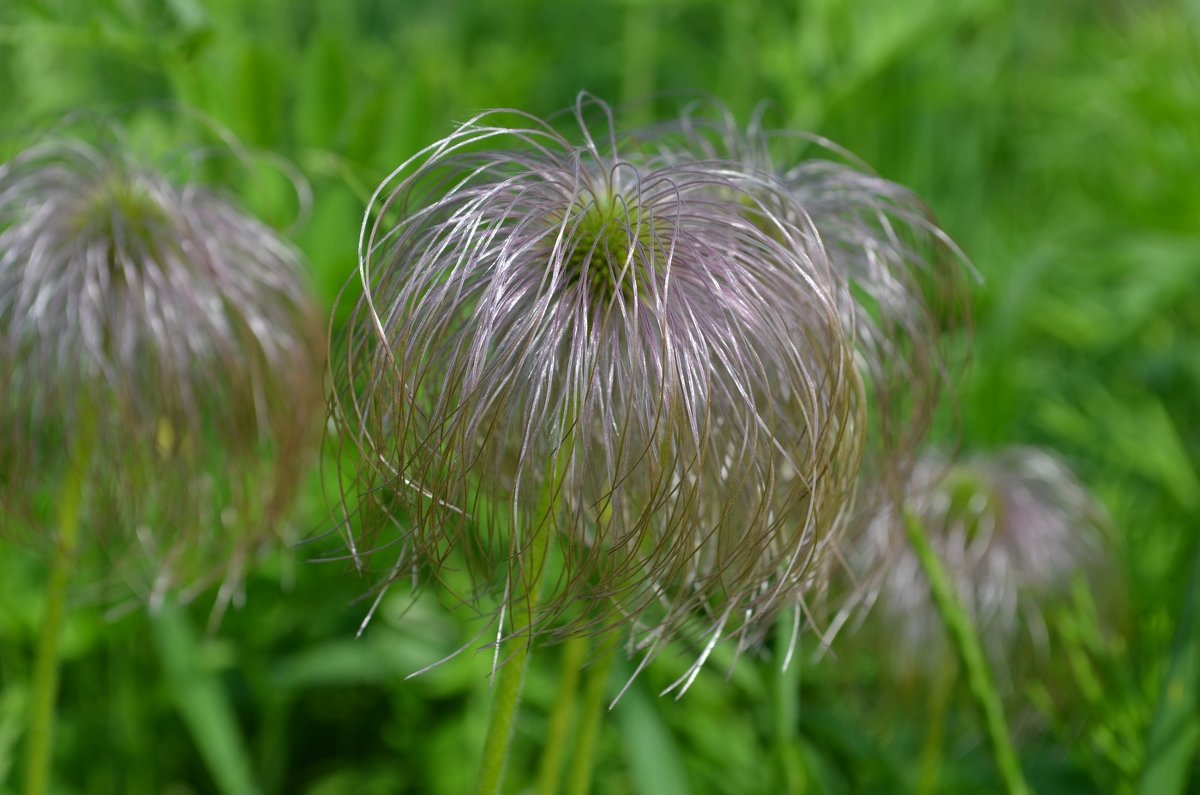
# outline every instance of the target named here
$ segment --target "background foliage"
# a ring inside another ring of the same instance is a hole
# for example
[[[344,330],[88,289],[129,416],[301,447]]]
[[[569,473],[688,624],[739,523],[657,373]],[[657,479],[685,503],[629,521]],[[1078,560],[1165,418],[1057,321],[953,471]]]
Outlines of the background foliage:
[[[1035,790],[1180,792],[1200,787],[1194,756],[1200,737],[1200,635],[1192,621],[1200,482],[1200,28],[1200,2],[995,1],[675,0],[408,2],[321,0],[12,0],[0,5],[0,150],[5,155],[68,111],[115,113],[159,147],[184,146],[206,126],[172,109],[194,108],[256,150],[278,153],[300,167],[317,199],[295,234],[326,307],[353,270],[360,211],[371,188],[402,160],[481,108],[509,105],[543,115],[567,106],[581,88],[629,106],[632,118],[652,121],[701,91],[721,98],[743,119],[765,99],[770,123],[825,134],[924,197],[977,266],[975,361],[958,399],[964,450],[1030,442],[1061,450],[1108,507],[1120,531],[1114,549],[1124,581],[1111,584],[1129,603],[1118,633],[1103,636],[1078,610],[1063,621],[1066,646],[1047,663],[1068,672],[1021,691],[1013,715],[1024,765]],[[490,655],[469,653],[412,681],[401,677],[450,652],[467,637],[461,620],[430,602],[391,596],[362,640],[353,636],[368,606],[344,563],[313,564],[308,546],[282,551],[250,577],[244,606],[205,637],[205,598],[154,617],[94,600],[80,587],[68,628],[57,759],[62,793],[458,793],[468,790],[485,726]],[[782,677],[770,649],[733,667],[717,659],[682,702],[655,697],[685,664],[685,649],[654,664],[608,717],[596,793],[777,793],[787,769],[803,769],[808,792],[899,792],[915,787],[926,726],[925,694],[892,692],[879,676],[881,650],[805,657],[802,669]],[[44,563],[24,545],[7,544],[0,553],[0,791],[12,789]],[[968,701],[957,691],[950,711],[942,787],[953,792],[993,792],[997,783]],[[512,765],[514,784],[528,781],[554,692],[556,649],[536,656]],[[295,203],[278,180],[231,180],[229,188],[281,226],[295,219]],[[316,472],[296,521],[299,536],[332,526]]]

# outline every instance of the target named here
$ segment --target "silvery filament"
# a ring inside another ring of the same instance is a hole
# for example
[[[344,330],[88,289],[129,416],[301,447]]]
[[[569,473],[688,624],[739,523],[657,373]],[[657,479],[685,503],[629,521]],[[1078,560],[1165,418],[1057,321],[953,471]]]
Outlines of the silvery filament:
[[[402,165],[376,190],[359,242],[361,297],[349,321],[335,368],[335,412],[366,466],[345,496],[363,531],[349,540],[355,556],[390,580],[429,572],[470,604],[490,596],[505,604],[543,579],[545,592],[529,633],[568,632],[625,621],[648,656],[685,625],[702,632],[700,663],[720,637],[733,636],[741,647],[757,640],[777,612],[804,604],[823,587],[816,563],[831,550],[850,509],[867,441],[866,378],[880,349],[856,344],[855,318],[862,312],[840,272],[846,246],[823,230],[792,183],[735,157],[689,151],[674,133],[621,135],[606,105],[584,97],[575,109],[573,138],[536,118],[510,110],[480,114]],[[892,242],[881,233],[874,244],[888,257]],[[535,571],[547,539],[550,563]]]
[[[244,214],[226,199],[197,184],[176,184],[163,175],[139,165],[110,135],[101,146],[65,139],[44,140],[0,166],[0,464],[0,499],[26,518],[47,515],[71,455],[86,449],[85,527],[87,542],[105,546],[116,560],[113,577],[126,580],[152,603],[172,585],[203,585],[222,578],[232,587],[246,562],[270,539],[292,497],[319,421],[321,342],[317,313],[303,285],[296,251],[269,228]]]

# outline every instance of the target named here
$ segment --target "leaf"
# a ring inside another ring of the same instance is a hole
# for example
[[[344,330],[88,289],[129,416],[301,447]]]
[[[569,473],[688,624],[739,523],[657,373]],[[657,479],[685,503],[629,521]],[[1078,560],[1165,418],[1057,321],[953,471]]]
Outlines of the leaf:
[[[244,740],[227,695],[216,674],[200,665],[201,653],[200,644],[183,611],[175,605],[165,604],[152,622],[154,638],[164,670],[169,694],[220,792],[224,795],[257,795],[262,791],[255,780]]]
[[[679,751],[671,734],[639,682],[627,691],[614,710],[635,791],[647,795],[687,795],[693,791],[689,785]]]
[[[1159,703],[1148,737],[1147,758],[1139,788],[1141,795],[1173,795],[1185,792],[1190,767],[1200,744],[1200,700],[1197,688],[1200,683],[1200,634],[1196,627],[1196,613],[1200,596],[1200,555],[1197,555],[1178,628],[1170,665],[1162,686]]]
[[[322,31],[304,54],[301,69],[301,90],[297,93],[296,122],[299,141],[302,145],[317,148],[329,148],[343,125],[349,102],[349,82],[345,41],[331,33]]]
[[[24,686],[13,685],[6,688],[0,696],[0,791],[4,791],[4,785],[14,768],[15,749],[24,729],[24,719],[27,707],[28,696]]]

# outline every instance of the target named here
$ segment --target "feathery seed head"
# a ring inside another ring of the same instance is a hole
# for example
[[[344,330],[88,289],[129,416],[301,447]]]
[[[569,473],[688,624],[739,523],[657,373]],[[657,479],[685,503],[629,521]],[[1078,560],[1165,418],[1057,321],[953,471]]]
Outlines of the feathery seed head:
[[[125,527],[134,538],[114,550],[124,564],[113,569],[150,599],[182,579],[199,586],[226,573],[234,576],[267,539],[288,504],[312,442],[320,404],[321,338],[318,313],[303,287],[296,252],[267,227],[243,214],[225,199],[195,184],[179,184],[137,164],[115,144],[100,146],[57,138],[34,145],[0,166],[0,445],[5,451],[0,487],[4,500],[28,518],[43,517],[65,471],[70,451],[86,436],[86,525],[108,546]]]
[[[619,135],[604,103],[583,98],[575,109],[578,142],[525,113],[494,111],[474,118],[397,169],[376,192],[359,242],[362,297],[348,323],[335,367],[334,413],[365,464],[346,505],[359,513],[362,536],[348,539],[359,563],[388,551],[384,583],[423,569],[449,585],[464,570],[466,602],[507,601],[544,578],[545,593],[529,634],[595,629],[614,613],[630,621],[647,654],[699,614],[711,624],[711,639],[733,635],[741,646],[755,642],[778,610],[802,605],[822,587],[816,563],[832,548],[851,506],[866,440],[865,389],[852,318],[859,312],[823,229],[786,182],[739,159],[694,155],[672,133]]]
[[[798,214],[814,231],[829,258],[838,288],[850,294],[840,302],[847,331],[853,338],[868,394],[868,449],[865,478],[873,486],[863,508],[869,515],[880,502],[901,498],[916,452],[929,432],[937,407],[966,358],[965,346],[950,339],[948,332],[969,332],[968,302],[964,300],[970,267],[963,253],[937,224],[930,210],[907,188],[876,175],[860,160],[826,139],[803,133],[765,129],[757,116],[743,130],[721,106],[700,103],[676,121],[653,129],[648,137],[676,157],[739,163],[748,174],[772,174],[782,186],[783,200],[768,191],[761,198],[774,213],[787,219]]]
[[[1049,633],[1045,616],[1052,606],[1065,603],[1077,578],[1096,586],[1107,570],[1105,549],[1108,524],[1105,512],[1061,460],[1040,449],[1017,447],[949,467],[934,458],[923,459],[914,471],[908,509],[918,517],[953,578],[959,598],[977,626],[994,667],[1007,674],[1020,647],[1045,648]],[[875,603],[891,669],[903,677],[940,670],[950,659],[938,615],[919,564],[897,528],[895,513],[881,513],[867,529],[855,567],[869,587],[868,603]]]

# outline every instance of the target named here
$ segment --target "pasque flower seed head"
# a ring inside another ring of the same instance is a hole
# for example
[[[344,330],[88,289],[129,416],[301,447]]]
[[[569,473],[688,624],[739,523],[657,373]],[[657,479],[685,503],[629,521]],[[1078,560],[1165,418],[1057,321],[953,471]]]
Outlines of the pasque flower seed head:
[[[646,140],[656,142],[665,156],[715,162],[733,161],[749,174],[767,173],[777,179],[784,189],[760,197],[777,214],[786,218],[798,215],[811,225],[830,259],[837,289],[846,293],[839,302],[847,332],[853,338],[868,394],[868,432],[864,474],[869,499],[859,500],[866,512],[903,494],[914,459],[954,378],[965,363],[970,326],[966,289],[972,270],[963,253],[937,223],[932,213],[910,189],[873,173],[868,166],[832,142],[813,134],[765,128],[757,115],[743,129],[721,105],[711,102],[695,104],[677,120],[652,129]]]
[[[924,458],[914,471],[907,508],[923,527],[951,575],[960,601],[977,627],[994,668],[1006,674],[1021,648],[1045,649],[1050,634],[1046,614],[1054,606],[1068,603],[1074,581],[1097,585],[1108,570],[1105,547],[1109,521],[1103,509],[1062,461],[1044,450],[1016,446],[951,465],[933,456]],[[858,572],[874,612],[889,669],[905,678],[935,673],[950,662],[950,651],[921,566],[897,527],[897,517],[889,510],[877,516],[856,548]]]
[[[320,369],[323,348],[318,313],[304,289],[296,251],[269,228],[244,214],[225,198],[197,184],[179,184],[137,163],[115,139],[98,146],[56,137],[27,148],[0,167],[0,436],[3,501],[31,520],[54,498],[73,450],[86,449],[85,527],[123,563],[112,570],[151,601],[169,585],[208,583],[227,574],[229,585],[281,520],[301,473],[321,404]]]
[[[705,617],[708,639],[698,663],[721,635],[752,644],[781,609],[803,606],[822,586],[817,563],[833,546],[853,503],[866,441],[866,390],[852,319],[860,310],[839,272],[842,250],[826,245],[822,230],[788,182],[735,158],[699,157],[670,134],[618,133],[608,106],[584,96],[574,110],[575,137],[566,137],[545,121],[510,110],[481,114],[400,166],[377,190],[363,227],[359,278],[362,291],[335,361],[335,411],[365,466],[346,500],[362,531],[349,540],[360,564],[385,554],[384,582],[424,571],[452,587],[469,603],[506,602],[542,583],[540,607],[527,625],[531,634],[583,631],[619,620],[651,654],[675,631]]]

